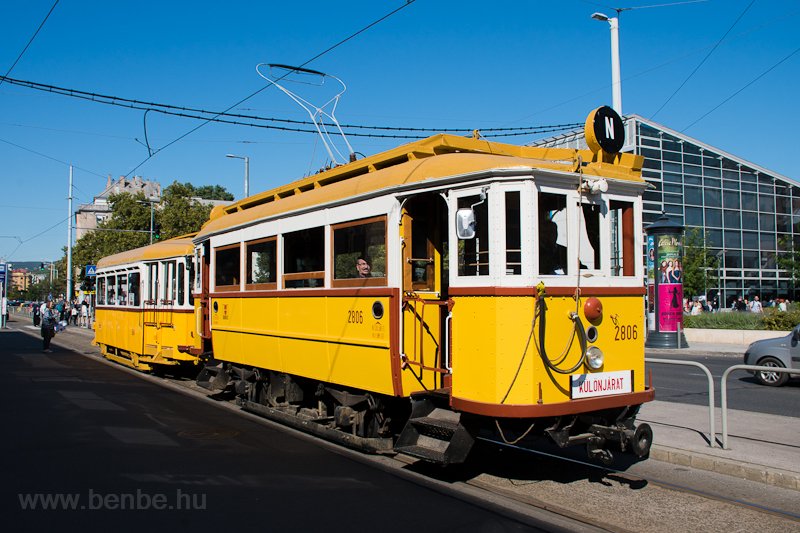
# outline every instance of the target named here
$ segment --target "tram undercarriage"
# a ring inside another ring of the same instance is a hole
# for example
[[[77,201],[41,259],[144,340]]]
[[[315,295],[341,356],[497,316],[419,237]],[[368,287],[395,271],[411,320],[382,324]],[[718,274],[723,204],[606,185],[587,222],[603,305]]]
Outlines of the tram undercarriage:
[[[236,394],[237,402],[243,409],[280,422],[289,426],[368,453],[393,453],[393,436],[397,431],[397,421],[403,420],[404,402],[367,393],[356,393],[340,389],[327,384],[287,374],[255,368],[245,368],[219,363],[207,365],[197,378],[198,385],[213,391],[228,390]]]
[[[632,406],[580,414],[538,419],[497,419],[453,411],[449,406],[449,396],[445,390],[423,392],[412,395],[411,399],[385,397],[365,392],[347,391],[329,384],[287,374],[255,368],[244,368],[225,363],[212,363],[205,366],[197,379],[198,385],[212,391],[227,391],[236,395],[237,402],[243,409],[300,430],[367,453],[403,453],[440,465],[459,464],[465,461],[477,438],[533,449],[544,437],[562,448],[585,445],[588,457],[609,464],[614,460],[611,448],[643,458],[648,456],[653,432],[647,424],[633,425],[640,406]]]

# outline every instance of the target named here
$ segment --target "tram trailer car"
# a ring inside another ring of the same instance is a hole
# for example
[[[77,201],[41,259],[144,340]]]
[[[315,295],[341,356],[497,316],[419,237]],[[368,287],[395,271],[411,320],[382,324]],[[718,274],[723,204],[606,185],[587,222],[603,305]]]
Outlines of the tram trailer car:
[[[95,327],[95,343],[99,346],[104,357],[142,371],[148,371],[178,365],[199,365],[198,355],[204,351],[204,342],[195,323],[194,300],[192,293],[194,265],[192,258],[194,247],[191,239],[192,234],[163,241],[103,258],[98,262],[96,288],[97,299]]]
[[[586,126],[590,150],[535,148],[441,134],[338,167],[215,210],[195,239],[197,313],[213,343],[213,357],[197,381],[208,389],[234,388],[245,408],[366,451],[398,451],[439,464],[462,463],[477,437],[530,448],[543,436],[563,447],[582,444],[593,458],[609,462],[613,448],[645,458],[649,451],[653,431],[634,422],[640,405],[654,398],[654,388],[645,384],[641,194],[647,185],[641,176],[642,156],[621,153],[623,121],[607,106],[590,113]]]

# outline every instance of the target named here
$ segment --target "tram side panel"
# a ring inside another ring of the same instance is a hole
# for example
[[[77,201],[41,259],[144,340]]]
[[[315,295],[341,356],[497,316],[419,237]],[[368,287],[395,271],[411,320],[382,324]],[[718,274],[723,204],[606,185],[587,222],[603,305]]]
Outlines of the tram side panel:
[[[159,341],[157,346],[159,358],[167,361],[199,363],[197,357],[191,353],[181,352],[178,347],[191,347],[197,350],[201,348],[202,344],[198,336],[195,332],[195,321],[193,309],[173,309],[169,313],[165,313],[159,324]]]
[[[324,382],[393,396],[397,390],[392,376],[399,374],[399,358],[392,357],[391,328],[391,296],[316,296],[310,293],[306,295],[260,297],[212,297],[211,310],[212,335],[215,359],[239,365],[278,371]],[[374,317],[371,310],[377,301],[386,311],[381,320]]]
[[[96,309],[95,329],[96,343],[137,354],[142,351],[142,329],[138,309],[126,310],[115,308],[106,307]]]

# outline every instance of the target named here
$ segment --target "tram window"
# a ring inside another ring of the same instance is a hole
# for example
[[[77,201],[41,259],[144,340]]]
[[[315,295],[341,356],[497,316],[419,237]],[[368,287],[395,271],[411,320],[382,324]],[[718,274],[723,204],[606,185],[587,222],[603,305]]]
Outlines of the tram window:
[[[333,227],[333,268],[334,286],[375,285],[386,285],[386,225],[385,218],[380,218],[342,224]],[[368,264],[369,269],[363,268],[359,269],[358,265]]]
[[[191,278],[193,282],[194,289],[193,292],[196,293],[200,293],[202,290],[202,275],[201,277],[202,269],[202,248],[198,247],[199,248],[195,248],[193,266],[191,270]]]
[[[275,237],[264,240],[250,242],[246,243],[246,270],[247,276],[246,281],[248,289],[277,289],[277,241]]]
[[[165,264],[166,272],[165,280],[168,285],[166,292],[166,298],[170,303],[174,303],[177,298],[176,261],[171,261]]]
[[[579,245],[581,268],[595,270],[601,268],[600,259],[600,222],[601,206],[594,204],[581,204],[581,212],[583,219],[580,228],[580,247]]]
[[[149,263],[148,266],[149,278],[147,300],[154,304],[158,297],[157,293],[158,291],[158,263]]]
[[[539,237],[539,275],[563,275],[568,273],[567,254],[567,235],[566,196],[561,194],[541,193],[539,197],[538,207]]]
[[[505,241],[506,253],[505,273],[509,275],[522,275],[521,236],[520,195],[518,191],[505,192],[505,229],[506,237]]]
[[[319,227],[284,234],[284,271],[283,282],[285,288],[307,288],[324,286],[324,227]]]
[[[241,260],[240,262],[240,249],[239,245],[236,245],[227,247],[215,249],[214,257],[215,263],[215,288],[218,290],[237,290],[239,285]]]
[[[139,304],[140,278],[140,274],[137,272],[131,272],[128,277],[128,296],[127,301],[129,306],[138,306]]]
[[[177,269],[177,275],[176,282],[177,292],[176,305],[183,305],[185,300],[185,266],[183,263],[179,263]]]
[[[117,276],[117,299],[116,304],[123,306],[127,305],[127,274]]]
[[[458,199],[458,208],[468,208],[473,205],[475,220],[475,238],[468,240],[458,240],[458,275],[463,276],[488,276],[490,272],[490,248],[489,231],[490,227],[488,213],[489,193],[484,200],[478,195],[462,197]]]
[[[116,303],[115,299],[116,291],[115,286],[116,280],[115,276],[112,275],[107,278],[106,293],[106,301],[105,299],[107,305],[113,305]]]
[[[97,287],[96,291],[97,299],[97,305],[105,305],[106,301],[105,302],[106,292],[105,294],[106,288],[106,277],[97,277]]]
[[[635,274],[635,268],[633,203],[611,200],[609,212],[611,237],[611,276],[631,276]]]
[[[187,263],[188,277],[188,304],[193,307],[194,303],[194,293],[193,288],[195,283],[196,275],[196,271],[194,262]]]

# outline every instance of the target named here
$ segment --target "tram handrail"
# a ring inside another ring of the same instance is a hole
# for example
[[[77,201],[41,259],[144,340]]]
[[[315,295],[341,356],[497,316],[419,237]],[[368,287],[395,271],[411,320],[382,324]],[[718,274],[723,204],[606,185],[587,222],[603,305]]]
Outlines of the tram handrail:
[[[791,374],[800,374],[800,369],[783,368],[752,365],[739,364],[732,366],[725,370],[721,378],[721,399],[722,421],[722,449],[731,449],[728,447],[727,420],[727,378],[730,373],[735,370],[767,371],[772,372],[781,372]]]
[[[713,377],[709,369],[704,365],[698,362],[690,361],[667,359],[651,358],[645,357],[645,363],[670,364],[688,366],[693,366],[699,368],[705,372],[708,380],[709,402],[709,447],[714,448],[716,440],[715,427],[715,408],[714,401],[715,397],[714,392],[715,391]],[[724,409],[723,411],[723,429],[724,427]]]

